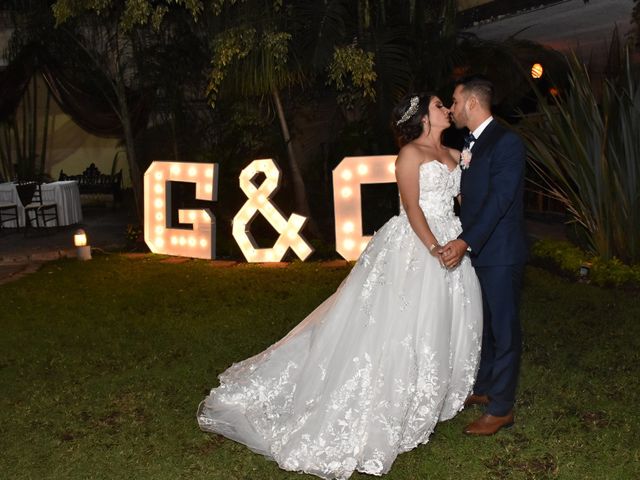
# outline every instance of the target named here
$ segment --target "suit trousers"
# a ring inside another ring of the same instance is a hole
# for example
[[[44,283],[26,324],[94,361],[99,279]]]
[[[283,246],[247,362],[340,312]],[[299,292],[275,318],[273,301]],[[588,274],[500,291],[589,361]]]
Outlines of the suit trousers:
[[[504,416],[513,408],[518,378],[522,346],[522,336],[519,315],[519,310],[524,268],[524,264],[475,267],[482,291],[483,305],[483,333],[480,365],[473,393],[480,395],[488,395],[490,401],[485,412],[497,416]]]

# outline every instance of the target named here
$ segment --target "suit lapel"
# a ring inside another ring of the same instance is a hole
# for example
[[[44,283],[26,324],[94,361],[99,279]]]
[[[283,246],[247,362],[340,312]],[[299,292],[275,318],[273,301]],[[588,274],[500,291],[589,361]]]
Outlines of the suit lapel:
[[[494,143],[494,138],[498,135],[500,131],[500,127],[497,121],[494,118],[487,126],[478,139],[474,144],[471,151],[473,157],[479,158],[487,148]]]

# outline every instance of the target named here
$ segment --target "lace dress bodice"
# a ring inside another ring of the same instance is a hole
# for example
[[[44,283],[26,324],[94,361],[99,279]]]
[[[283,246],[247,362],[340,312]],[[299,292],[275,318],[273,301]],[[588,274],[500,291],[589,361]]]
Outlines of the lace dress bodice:
[[[452,171],[444,164],[436,160],[421,163],[419,170],[419,177],[420,193],[419,204],[427,219],[432,218],[449,218],[454,216],[454,197],[458,195],[460,191],[461,170],[457,165]],[[406,214],[401,204],[400,211],[401,215]]]

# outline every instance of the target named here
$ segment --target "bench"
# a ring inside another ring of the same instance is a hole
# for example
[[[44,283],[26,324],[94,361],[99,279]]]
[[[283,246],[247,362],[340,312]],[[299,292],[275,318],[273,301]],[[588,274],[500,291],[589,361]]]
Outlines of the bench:
[[[59,177],[60,181],[74,180],[78,183],[79,193],[89,195],[105,194],[113,196],[113,206],[122,201],[122,170],[112,175],[102,174],[93,162],[80,175],[67,175],[61,169]]]

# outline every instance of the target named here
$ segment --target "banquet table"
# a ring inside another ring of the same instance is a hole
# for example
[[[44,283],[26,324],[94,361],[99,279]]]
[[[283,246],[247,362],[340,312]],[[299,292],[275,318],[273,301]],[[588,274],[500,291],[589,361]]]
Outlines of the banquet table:
[[[42,194],[43,202],[55,202],[57,205],[58,218],[60,226],[76,224],[82,221],[82,213],[78,185],[76,181],[59,181],[55,182],[42,184],[41,188]],[[0,184],[0,202],[7,202],[16,203],[18,207],[18,215],[21,228],[25,224],[24,211],[24,207],[19,197],[18,191],[14,183],[9,182]],[[15,222],[7,222],[4,226],[16,228]],[[54,226],[51,222],[47,226]]]

